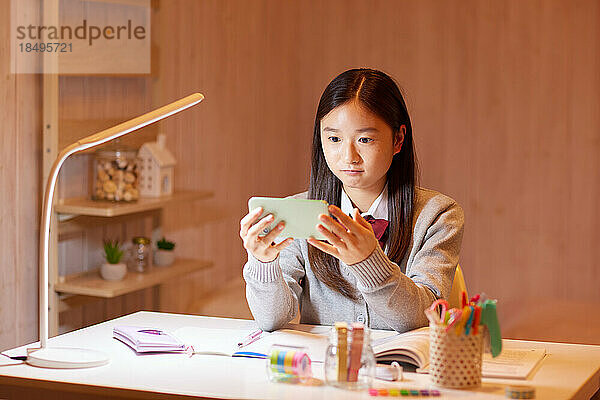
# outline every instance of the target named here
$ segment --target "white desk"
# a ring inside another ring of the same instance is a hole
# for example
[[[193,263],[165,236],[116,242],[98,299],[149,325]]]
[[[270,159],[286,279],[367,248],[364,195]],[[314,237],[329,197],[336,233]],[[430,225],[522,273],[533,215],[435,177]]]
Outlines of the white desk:
[[[240,339],[238,330],[256,327],[253,321],[148,312],[138,312],[133,314],[49,339],[50,346],[63,346],[84,347],[102,350],[110,354],[111,361],[108,365],[96,368],[75,370],[56,370],[32,367],[24,364],[0,367],[0,398],[35,398],[39,397],[69,399],[118,397],[137,398],[183,398],[194,397],[260,399],[375,399],[364,392],[350,392],[324,386],[312,387],[267,382],[264,360],[200,355],[167,354],[139,356],[111,337],[114,325],[132,325],[151,326],[171,331],[184,326],[192,326],[231,329],[232,340]],[[503,399],[506,384],[526,384],[535,386],[538,399],[590,398],[600,387],[600,346],[594,346],[524,341],[506,340],[503,344],[508,347],[545,348],[548,354],[531,380],[524,381],[483,378],[482,388],[465,391],[440,389],[444,398]],[[405,373],[405,380],[396,384],[375,380],[375,387],[430,388],[428,375]],[[322,364],[312,364],[316,378],[323,378]],[[322,332],[329,328],[301,326],[302,330],[311,329]],[[7,351],[12,354],[27,347]]]

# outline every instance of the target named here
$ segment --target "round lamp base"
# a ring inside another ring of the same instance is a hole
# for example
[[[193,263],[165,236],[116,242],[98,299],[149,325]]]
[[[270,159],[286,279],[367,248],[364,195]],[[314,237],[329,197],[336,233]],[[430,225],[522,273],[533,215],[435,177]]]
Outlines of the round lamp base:
[[[26,362],[31,365],[39,367],[50,368],[60,368],[64,369],[77,368],[85,368],[101,366],[106,364],[110,361],[108,355],[99,351],[80,348],[52,347],[54,348],[43,348],[29,353]]]

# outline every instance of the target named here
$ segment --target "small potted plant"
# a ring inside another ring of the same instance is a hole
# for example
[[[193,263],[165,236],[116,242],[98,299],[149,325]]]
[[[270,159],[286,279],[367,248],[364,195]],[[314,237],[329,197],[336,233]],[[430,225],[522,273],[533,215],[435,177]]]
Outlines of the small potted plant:
[[[115,239],[114,243],[112,240],[104,240],[103,244],[106,262],[100,267],[100,273],[103,279],[108,280],[117,281],[123,279],[127,271],[127,267],[125,263],[120,262],[124,253],[119,242]]]
[[[156,242],[157,246],[157,249],[154,255],[154,264],[158,266],[167,266],[171,265],[174,261],[175,257],[174,251],[175,243],[167,240],[163,237],[162,239]]]

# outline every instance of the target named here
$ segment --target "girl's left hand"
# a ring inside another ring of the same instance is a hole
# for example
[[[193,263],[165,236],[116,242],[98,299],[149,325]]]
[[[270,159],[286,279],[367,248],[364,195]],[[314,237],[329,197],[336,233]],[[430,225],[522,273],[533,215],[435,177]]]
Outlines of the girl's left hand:
[[[330,244],[313,238],[307,240],[310,244],[324,252],[329,254],[337,258],[348,265],[354,264],[365,260],[375,249],[379,244],[372,227],[371,224],[364,219],[356,208],[353,211],[353,219],[343,213],[341,209],[334,205],[330,205],[328,209],[331,214],[336,217],[341,224],[328,215],[322,214],[318,217],[322,224],[317,224],[317,229],[325,236]]]

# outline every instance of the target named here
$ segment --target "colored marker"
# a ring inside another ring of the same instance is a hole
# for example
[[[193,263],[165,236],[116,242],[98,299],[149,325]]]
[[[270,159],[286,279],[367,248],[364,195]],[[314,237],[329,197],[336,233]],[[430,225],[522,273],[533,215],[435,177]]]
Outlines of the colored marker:
[[[255,331],[254,331],[244,338],[239,342],[238,343],[238,348],[241,348],[246,346],[258,340],[263,332],[263,331],[259,329]]]
[[[352,326],[352,340],[350,348],[350,364],[348,370],[348,382],[356,382],[361,363],[362,350],[363,346],[364,338],[364,325],[360,323],[353,323]]]
[[[475,306],[474,316],[473,323],[473,334],[476,335],[478,334],[479,326],[481,318],[481,307],[479,306]]]
[[[347,324],[344,322],[336,322],[335,327],[337,335],[337,372],[338,382],[343,382],[347,381],[348,375],[348,370],[347,366],[348,362],[347,339]]]
[[[495,300],[486,300],[482,307],[481,318],[481,324],[487,326],[490,338],[490,345],[492,356],[494,357],[498,356],[501,352],[502,348],[502,340],[501,336],[499,323],[497,315],[496,306]]]

